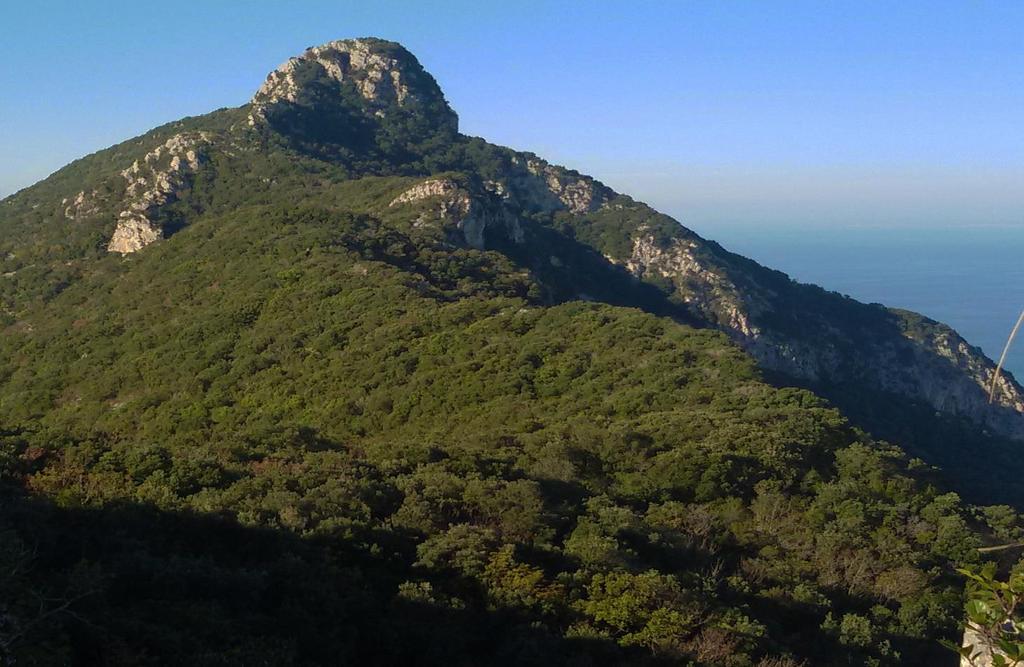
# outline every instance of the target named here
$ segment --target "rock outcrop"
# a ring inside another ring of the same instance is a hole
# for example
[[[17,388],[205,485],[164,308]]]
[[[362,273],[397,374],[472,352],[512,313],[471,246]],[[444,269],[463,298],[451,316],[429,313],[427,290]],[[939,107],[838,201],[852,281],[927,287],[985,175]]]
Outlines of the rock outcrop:
[[[740,339],[756,339],[761,336],[761,329],[752,323],[752,319],[770,306],[759,299],[744,298],[738,287],[724,275],[716,271],[714,266],[700,258],[696,252],[700,247],[698,242],[686,239],[675,239],[664,249],[646,229],[641,227],[633,242],[632,254],[623,262],[626,268],[638,278],[655,276],[672,280],[681,288],[683,300],[704,320],[710,320]]]
[[[398,44],[374,38],[339,40],[311,48],[299,56],[291,58],[270,73],[251,101],[250,125],[274,124],[275,116],[287,112],[290,107],[301,107],[323,111],[331,106],[353,107],[352,100],[346,94],[346,87],[360,97],[359,111],[374,118],[382,119],[401,111],[427,116],[432,129],[457,132],[458,118],[448,105],[438,84],[422,67],[414,56]]]
[[[100,210],[100,206],[98,200],[98,193],[95,189],[89,192],[81,191],[71,199],[65,198],[61,201],[64,207],[64,216],[70,220],[80,220],[97,214]]]
[[[451,179],[428,179],[403,192],[389,203],[390,207],[407,203],[411,203],[433,198],[440,199],[445,210],[452,207],[463,209],[463,214],[468,213],[469,201],[469,194],[462,189]]]
[[[460,231],[464,242],[471,247],[481,250],[485,249],[488,233],[496,233],[513,242],[521,244],[524,240],[523,229],[514,213],[500,201],[487,201],[487,195],[474,196],[450,179],[428,179],[407,190],[390,202],[390,207],[412,204],[426,200],[433,200],[437,206],[428,214],[421,214],[414,223],[415,226],[425,226],[435,222],[451,226]]]
[[[656,277],[669,280],[696,317],[718,327],[741,345],[763,367],[815,385],[857,383],[926,403],[936,410],[968,418],[1004,435],[1024,439],[1024,390],[1006,374],[999,377],[994,404],[989,403],[988,392],[996,365],[949,327],[912,313],[863,304],[816,287],[795,283],[784,276],[721,249],[689,232],[665,243],[641,226],[634,234],[632,254],[627,257],[608,257],[640,278]]]
[[[124,254],[133,253],[163,237],[164,231],[159,218],[160,209],[177,199],[182,189],[186,188],[206,158],[205,152],[212,136],[204,132],[175,135],[120,173],[127,183],[116,229],[107,247],[108,251]]]
[[[508,178],[510,187],[515,191],[522,193],[525,205],[543,210],[554,210],[563,209],[574,214],[584,214],[596,211],[614,196],[613,192],[593,179],[561,167],[554,166],[543,160],[531,155],[524,155],[513,159],[514,167]]]

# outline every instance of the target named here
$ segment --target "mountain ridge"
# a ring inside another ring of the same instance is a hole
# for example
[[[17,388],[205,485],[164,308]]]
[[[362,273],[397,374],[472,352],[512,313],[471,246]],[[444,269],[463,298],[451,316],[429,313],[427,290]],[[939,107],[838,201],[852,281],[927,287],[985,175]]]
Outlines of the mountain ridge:
[[[250,104],[178,121],[85,158],[0,203],[0,532],[14,548],[0,551],[0,660],[14,654],[24,664],[337,664],[689,664],[711,667],[942,663],[935,639],[959,636],[960,567],[979,561],[978,544],[1024,535],[1012,507],[970,507],[943,485],[953,481],[966,497],[1018,503],[1016,442],[980,436],[951,387],[973,397],[979,383],[937,352],[936,335],[957,352],[961,341],[935,323],[804,286],[705,240],[670,218],[578,172],[456,132],[433,78],[400,96],[388,68],[419,72],[396,44],[376,40],[343,40],[309,50],[269,79],[261,114]],[[858,428],[820,396],[875,426],[896,425],[908,454]],[[40,611],[38,599],[67,603],[74,615]],[[972,449],[944,446],[958,428]],[[942,380],[934,397],[924,391],[929,374]],[[34,637],[30,647],[8,640],[12,632]],[[895,361],[906,375],[878,376]],[[999,425],[1000,412],[976,414]]]
[[[799,285],[694,234],[674,221],[659,220],[653,228],[623,216],[617,240],[591,244],[608,259],[640,280],[669,282],[692,316],[728,333],[765,368],[815,388],[856,381],[957,416],[964,416],[1002,436],[1024,438],[1024,391],[1009,375],[999,377],[995,405],[988,404],[987,389],[994,375],[994,364],[948,327],[903,311],[881,311]],[[177,133],[122,168],[123,189],[117,226],[106,247],[113,252],[134,252],[181,227],[185,215],[165,213],[182,192],[189,191],[208,151],[252,153],[255,133],[262,144],[283,141],[291,149],[322,159],[358,162],[383,154],[391,161],[412,160],[397,172],[428,177],[435,171],[459,170],[464,157],[442,156],[427,165],[416,159],[457,136],[457,119],[436,82],[402,46],[385,40],[363,38],[337,41],[311,48],[272,71],[247,107],[240,108],[248,128],[238,121],[218,133],[203,130]],[[470,220],[476,247],[483,247],[485,227],[512,229],[511,217],[536,214],[592,216],[573,225],[572,234],[587,233],[582,226],[606,225],[616,207],[629,207],[635,218],[651,219],[661,214],[631,200],[610,205],[621,196],[590,177],[552,165],[534,155],[497,148],[490,157],[501,163],[487,175],[471,167],[478,197],[492,197],[490,222]],[[99,190],[82,190],[64,196],[64,216],[72,221],[98,213]],[[838,316],[866,322],[837,325],[817,313],[830,310]],[[372,142],[354,141],[351,135],[372,136]],[[315,139],[323,144],[311,152],[309,143]],[[394,171],[370,166],[369,173]],[[793,308],[798,301],[807,302],[808,309]],[[121,184],[108,185],[115,193]]]

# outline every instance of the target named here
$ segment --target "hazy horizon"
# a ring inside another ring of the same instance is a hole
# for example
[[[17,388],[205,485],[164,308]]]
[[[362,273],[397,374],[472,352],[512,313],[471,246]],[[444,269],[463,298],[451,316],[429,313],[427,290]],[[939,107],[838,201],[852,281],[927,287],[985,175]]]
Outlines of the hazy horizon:
[[[1017,225],[1024,223],[1024,140],[1017,116],[1024,103],[1024,56],[1016,46],[1024,5],[1009,3],[909,3],[883,8],[853,3],[787,3],[785,12],[765,5],[682,4],[660,7],[607,3],[587,13],[569,4],[525,4],[502,8],[466,3],[309,3],[301,13],[286,7],[217,3],[176,9],[174,16],[125,3],[85,3],[21,6],[9,10],[0,123],[0,197],[32,184],[70,161],[181,117],[244,103],[271,69],[306,47],[333,39],[372,34],[404,43],[437,79],[460,117],[462,131],[540,155],[592,175],[705,233],[718,227],[751,225],[828,226]]]

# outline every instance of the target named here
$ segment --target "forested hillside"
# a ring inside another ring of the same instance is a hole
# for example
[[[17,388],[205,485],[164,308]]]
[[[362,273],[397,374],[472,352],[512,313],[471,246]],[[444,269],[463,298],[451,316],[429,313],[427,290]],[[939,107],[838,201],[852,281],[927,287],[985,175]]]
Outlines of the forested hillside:
[[[578,173],[459,134],[434,80],[397,44],[360,39],[320,47],[274,72],[249,106],[181,121],[84,159],[0,204],[0,660],[21,665],[674,664],[746,666],[956,664],[936,640],[959,638],[963,582],[954,568],[979,561],[979,544],[1022,537],[1015,509],[966,505],[949,482],[979,498],[1018,497],[984,476],[1012,460],[1011,439],[983,435],[965,413],[941,416],[994,458],[959,470],[937,469],[954,451],[895,414],[866,399],[865,386],[836,381],[834,394],[868,423],[902,425],[917,458],[855,426],[831,404],[750,357],[733,329],[791,320],[806,305],[842,303],[758,266],[749,270],[760,314],[728,308],[741,258],[721,254],[678,224]],[[943,331],[926,322],[895,344],[890,311],[859,305],[815,312],[849,331],[881,321],[877,346],[901,355],[911,372],[920,341]],[[651,255],[638,271],[636,249],[680,248],[693,248],[691,259]],[[780,293],[804,295],[785,309],[770,306]],[[730,273],[716,273],[700,262],[727,260]]]
[[[783,653],[846,664],[934,652],[929,638],[955,632],[961,586],[949,566],[974,559],[967,517],[955,496],[941,494],[909,472],[899,454],[852,430],[838,414],[805,391],[771,389],[725,337],[630,309],[583,303],[544,308],[531,301],[537,286],[494,253],[433,246],[351,212],[254,207],[199,222],[147,253],[66,289],[50,307],[66,316],[4,340],[5,470],[36,499],[19,498],[7,522],[36,553],[23,591],[91,590],[74,605],[76,615],[47,618],[47,650],[128,662],[152,655],[170,664],[218,662],[223,651],[244,665],[273,654],[276,664],[426,655],[441,661],[586,655],[593,659],[690,658],[709,664],[751,664],[761,655]],[[29,621],[34,600],[7,611]],[[442,625],[429,624],[424,607],[437,607]],[[814,643],[801,636],[808,625],[818,629]]]

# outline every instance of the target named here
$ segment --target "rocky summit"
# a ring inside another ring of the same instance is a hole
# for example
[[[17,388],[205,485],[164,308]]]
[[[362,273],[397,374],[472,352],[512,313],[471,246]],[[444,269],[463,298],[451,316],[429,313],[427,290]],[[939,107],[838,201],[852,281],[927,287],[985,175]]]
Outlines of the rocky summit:
[[[802,664],[943,664],[937,638],[957,638],[961,582],[952,574],[986,542],[1018,535],[1024,392],[1009,374],[998,378],[994,403],[987,400],[996,365],[950,328],[919,314],[858,302],[737,256],[670,218],[578,171],[464,134],[435,79],[400,44],[364,37],[312,47],[276,68],[247,104],[177,121],[81,159],[0,203],[0,480],[9,510],[0,511],[0,571],[20,573],[0,583],[0,662],[108,664],[366,664],[675,664],[795,667]],[[53,599],[75,614],[50,613],[37,602]]]
[[[370,117],[379,118],[403,112],[429,114],[438,128],[457,132],[458,118],[448,105],[438,84],[421,66],[414,56],[398,44],[376,39],[350,39],[336,41],[309,49],[302,55],[291,58],[272,72],[251,100],[250,123],[270,122],[272,118],[299,107],[330,114],[333,108],[352,105],[352,99],[345,98],[353,86],[359,97],[354,106]]]
[[[434,144],[450,141],[458,132],[458,118],[448,105],[438,84],[422,67],[414,56],[398,44],[377,39],[353,39],[337,41],[309,49],[300,56],[291,58],[271,73],[251,100],[247,122],[252,126],[275,132],[297,147],[330,159],[383,153],[389,161],[402,161]]]

